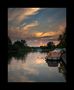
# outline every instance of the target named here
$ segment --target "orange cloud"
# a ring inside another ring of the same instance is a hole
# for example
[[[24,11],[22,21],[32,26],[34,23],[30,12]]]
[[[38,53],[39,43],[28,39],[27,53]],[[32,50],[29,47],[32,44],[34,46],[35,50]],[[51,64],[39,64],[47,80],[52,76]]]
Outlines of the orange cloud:
[[[48,32],[44,32],[46,33],[42,32],[35,32],[33,35],[36,37],[43,37],[48,36],[52,36],[56,35],[56,33],[52,31]]]
[[[29,30],[34,27],[37,26],[38,26],[38,21],[35,21],[27,25],[22,28],[24,32],[24,30]]]
[[[55,34],[55,32],[50,31],[52,32],[47,32],[42,35],[42,37],[47,36],[54,36]]]
[[[56,36],[62,34],[65,30],[65,25],[59,25],[57,29],[58,29],[58,30],[46,32],[35,32],[34,31],[33,36],[37,37],[41,37],[50,36]]]
[[[33,36],[29,33],[29,29],[30,30],[35,27],[38,26],[38,21],[35,21],[31,23],[26,25],[20,29],[20,27],[14,27],[8,28],[8,33],[9,31],[8,35],[12,38],[24,38],[28,36],[32,37],[30,36]],[[23,26],[23,25],[22,24],[22,26]]]
[[[18,24],[24,19],[28,17],[29,16],[37,14],[40,9],[41,8],[15,8],[11,13],[10,10],[12,8],[9,8],[8,11],[8,21],[13,21],[13,23]]]
[[[42,32],[35,32],[29,33],[29,29],[30,31],[33,27],[34,28],[39,25],[38,21],[35,21],[31,23],[26,25],[25,23],[23,24],[21,29],[18,27],[14,27],[8,28],[9,30],[8,31],[9,33],[8,34],[11,38],[16,39],[16,38],[19,39],[20,38],[21,39],[25,39],[27,37],[43,37],[50,36],[55,37],[53,36],[58,36],[64,32],[65,30],[66,25],[65,27],[65,25],[61,25],[57,26],[57,27],[54,31]],[[24,25],[25,25],[25,26],[24,27]]]
[[[42,36],[43,32],[37,32],[33,34],[35,37],[38,37]]]
[[[20,22],[28,16],[34,15],[38,13],[38,10],[40,10],[40,8],[25,8],[27,9],[23,9],[22,13],[17,17],[17,21]]]

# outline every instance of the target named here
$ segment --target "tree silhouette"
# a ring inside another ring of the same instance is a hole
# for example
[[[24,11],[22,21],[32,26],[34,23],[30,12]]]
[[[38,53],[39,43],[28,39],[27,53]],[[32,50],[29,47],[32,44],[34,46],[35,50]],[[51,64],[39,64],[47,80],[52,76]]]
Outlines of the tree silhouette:
[[[27,45],[25,40],[21,40],[21,44],[22,43],[25,45],[23,46],[27,46]]]
[[[63,34],[59,36],[58,40],[60,40],[60,42],[57,46],[57,47],[62,48],[66,47],[66,27],[65,30]]]
[[[54,43],[52,42],[48,42],[47,45],[48,49],[54,49],[55,47]]]
[[[8,38],[8,44],[12,45],[12,43],[9,37]]]
[[[24,48],[25,47],[23,42],[22,44],[22,42],[17,40],[13,45],[13,47],[15,50],[19,50]]]
[[[11,51],[12,49],[12,43],[9,37],[8,38],[8,51]]]

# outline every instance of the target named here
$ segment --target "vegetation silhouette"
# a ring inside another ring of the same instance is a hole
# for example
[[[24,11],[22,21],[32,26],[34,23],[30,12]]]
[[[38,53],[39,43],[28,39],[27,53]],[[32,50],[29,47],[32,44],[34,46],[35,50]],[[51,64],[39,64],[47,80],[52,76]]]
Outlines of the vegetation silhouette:
[[[9,37],[8,38],[8,50],[9,54],[11,52],[18,52],[22,51],[26,52],[31,51],[31,48],[28,46],[27,45],[25,40],[18,41],[18,40],[14,42],[14,43],[13,45]]]
[[[22,60],[25,54],[25,57],[27,53],[31,52],[35,52],[40,51],[41,53],[44,52],[48,52],[53,50],[57,48],[65,48],[66,46],[66,27],[65,30],[62,35],[60,35],[58,39],[60,42],[56,47],[53,42],[48,42],[46,46],[35,47],[31,47],[27,46],[26,41],[25,40],[17,41],[19,40],[15,41],[12,45],[12,42],[10,38],[8,36],[8,59],[9,61],[12,57],[13,56],[19,60],[21,58]]]
[[[21,60],[19,59],[24,60],[25,60],[25,58],[28,52],[29,53],[31,51],[31,47],[27,46],[26,41],[24,40],[18,41],[18,40],[14,42],[14,43],[13,45],[9,37],[8,38],[8,62],[9,64],[12,57],[13,57],[17,59],[17,60]]]
[[[15,59],[16,60],[21,60],[25,62],[27,55],[29,52],[11,52],[8,56],[8,63],[10,63],[13,56]]]
[[[67,37],[66,27],[65,30],[62,35],[60,35],[58,39],[60,42],[56,47],[59,48],[66,48],[66,35]]]

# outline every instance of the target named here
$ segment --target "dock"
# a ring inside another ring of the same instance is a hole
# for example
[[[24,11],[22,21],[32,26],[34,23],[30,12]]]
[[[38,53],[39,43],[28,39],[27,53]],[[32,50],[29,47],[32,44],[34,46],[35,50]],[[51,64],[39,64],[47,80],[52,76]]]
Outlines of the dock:
[[[59,49],[55,49],[55,50],[49,52],[47,56],[46,55],[46,59],[51,60],[60,60],[66,65],[67,64],[66,57],[66,52],[63,52],[63,51]],[[64,49],[64,51],[65,51],[65,50]]]

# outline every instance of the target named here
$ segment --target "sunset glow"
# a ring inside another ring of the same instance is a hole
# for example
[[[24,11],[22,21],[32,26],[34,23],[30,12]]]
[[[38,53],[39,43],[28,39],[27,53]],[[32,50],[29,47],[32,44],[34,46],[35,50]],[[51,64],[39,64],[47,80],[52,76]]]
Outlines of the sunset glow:
[[[44,46],[46,45],[49,40],[50,42],[50,39],[51,37],[53,42],[55,39],[55,45],[59,44],[58,43],[58,40],[57,40],[59,36],[60,35],[64,32],[66,25],[66,8],[8,8],[8,35],[12,41],[13,43],[16,40],[22,40],[20,39],[26,40],[26,41],[29,47],[30,46]]]

